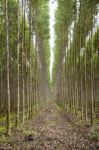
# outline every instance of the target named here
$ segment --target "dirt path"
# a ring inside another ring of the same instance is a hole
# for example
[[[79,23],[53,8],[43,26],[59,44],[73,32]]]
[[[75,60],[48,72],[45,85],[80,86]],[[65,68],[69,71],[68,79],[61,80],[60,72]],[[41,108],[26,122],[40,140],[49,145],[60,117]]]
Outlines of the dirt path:
[[[88,136],[88,128],[84,127],[83,128],[79,126],[72,123],[72,117],[71,117],[60,109],[55,105],[50,105],[44,110],[40,112],[34,117],[32,121],[28,122],[23,128],[22,131],[18,131],[14,129],[13,130],[12,135],[10,138],[10,142],[8,143],[4,146],[1,144],[2,149],[0,149],[0,150],[4,150],[3,148],[11,150],[96,150],[95,143],[91,142]],[[30,138],[29,136],[30,134]]]

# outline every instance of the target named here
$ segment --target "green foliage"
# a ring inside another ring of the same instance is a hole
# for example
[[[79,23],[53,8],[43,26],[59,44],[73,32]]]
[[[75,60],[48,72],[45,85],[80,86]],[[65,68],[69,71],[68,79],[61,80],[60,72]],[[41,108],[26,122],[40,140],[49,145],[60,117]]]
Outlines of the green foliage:
[[[69,26],[71,23],[74,16],[73,11],[74,8],[73,7],[74,2],[72,0],[68,1],[64,0],[59,0],[58,3],[58,7],[56,13],[56,18],[55,31],[56,37],[55,44],[54,53],[55,51],[55,56],[53,70],[53,81],[54,81],[56,74],[57,71],[59,67],[62,62],[60,61],[63,59],[65,52],[66,48],[66,44],[68,41],[68,34]]]
[[[93,140],[98,141],[99,141],[99,128],[98,124],[94,126],[90,129],[89,137]]]
[[[48,10],[49,12],[48,5],[48,1],[43,0],[41,1],[37,1],[35,9],[36,13],[37,13],[35,17],[36,21],[36,33],[41,42],[42,48],[40,51],[41,51],[41,55],[43,62],[46,72],[46,75],[44,75],[48,78],[47,79],[49,83],[49,74],[50,76],[49,71],[50,57],[50,53],[49,38],[49,17]]]
[[[3,134],[0,138],[0,142],[3,143],[7,143],[8,141],[8,137],[4,135]]]

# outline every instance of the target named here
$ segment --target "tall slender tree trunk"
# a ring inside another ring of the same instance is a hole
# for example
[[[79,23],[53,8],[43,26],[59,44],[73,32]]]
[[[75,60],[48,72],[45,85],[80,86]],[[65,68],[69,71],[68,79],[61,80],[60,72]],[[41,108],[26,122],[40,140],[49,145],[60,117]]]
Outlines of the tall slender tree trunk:
[[[29,120],[31,117],[31,41],[32,37],[31,28],[32,27],[31,24],[31,8],[32,10],[31,3],[32,5],[31,0],[29,0],[29,65],[28,74],[29,78],[28,76],[29,88],[28,86],[29,90]]]
[[[18,26],[17,39],[17,128],[19,128],[19,122],[20,108],[20,70],[19,57],[20,43],[20,24],[19,11],[19,0],[17,0],[17,18]]]
[[[24,0],[25,1],[22,0],[22,28],[23,32],[22,39],[22,122],[24,125],[25,119],[25,84],[24,77],[25,79],[24,68],[25,62],[24,58],[25,44],[25,9],[26,1]]]
[[[91,31],[91,123],[93,126],[93,122],[94,108],[94,95],[93,82],[93,31]]]
[[[8,0],[5,1],[6,15],[6,44],[7,58],[7,134],[10,135],[11,133],[11,128],[10,113],[10,72],[9,67],[10,63],[10,59],[9,44],[9,25],[8,10]]]

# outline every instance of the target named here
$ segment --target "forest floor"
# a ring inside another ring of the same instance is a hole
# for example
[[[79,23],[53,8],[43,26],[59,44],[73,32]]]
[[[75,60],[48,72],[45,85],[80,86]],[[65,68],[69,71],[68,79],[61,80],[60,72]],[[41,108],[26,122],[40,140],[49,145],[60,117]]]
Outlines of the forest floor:
[[[90,139],[89,134],[90,127],[78,125],[74,122],[73,121],[73,116],[69,114],[68,114],[63,110],[60,108],[55,104],[53,105],[51,104],[48,106],[43,110],[42,110],[35,115],[32,120],[28,122],[23,126],[21,130],[16,130],[14,127],[12,130],[12,134],[9,138],[7,142],[0,142],[0,150],[95,150],[99,148],[97,145],[97,142],[94,140]]]

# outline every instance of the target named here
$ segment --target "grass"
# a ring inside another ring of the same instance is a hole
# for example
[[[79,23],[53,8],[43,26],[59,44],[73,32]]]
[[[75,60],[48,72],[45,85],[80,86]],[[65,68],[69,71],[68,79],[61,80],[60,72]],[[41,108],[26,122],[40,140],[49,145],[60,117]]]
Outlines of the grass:
[[[1,126],[0,129],[0,135],[2,135],[6,133],[6,126]]]
[[[97,124],[92,127],[91,128],[89,134],[90,139],[94,140],[95,141],[99,141],[99,124]]]
[[[20,125],[19,131],[21,131],[25,136],[32,135],[36,136],[40,134],[35,130],[31,129],[33,130],[29,129],[31,130],[25,128],[23,125]]]
[[[7,143],[9,138],[5,135],[1,135],[3,136],[0,136],[0,142],[5,143]]]

